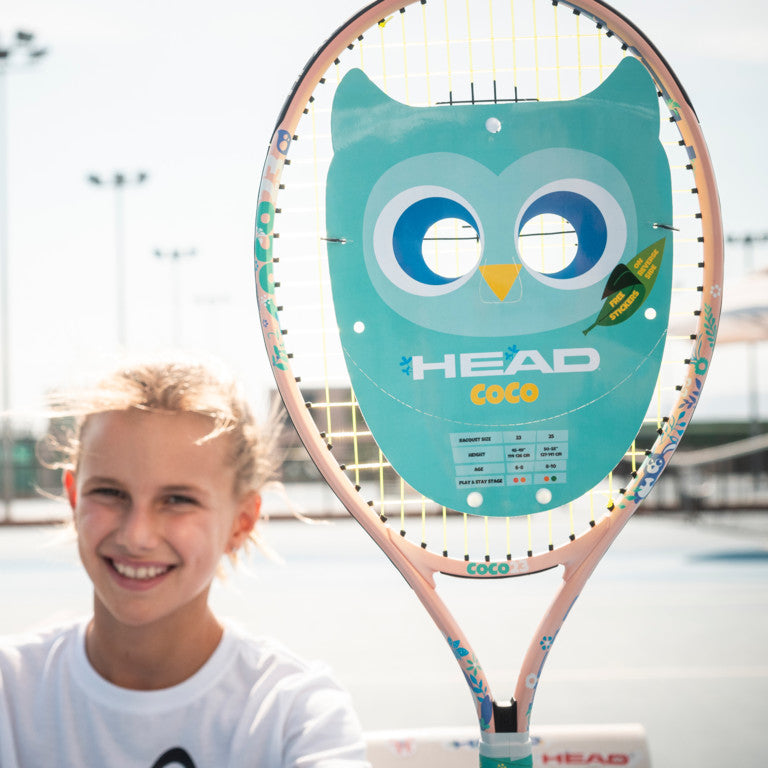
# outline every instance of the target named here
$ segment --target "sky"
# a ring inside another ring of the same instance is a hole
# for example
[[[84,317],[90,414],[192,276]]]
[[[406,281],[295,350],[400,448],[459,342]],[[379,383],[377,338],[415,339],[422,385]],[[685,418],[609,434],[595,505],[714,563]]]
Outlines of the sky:
[[[269,389],[271,380],[257,318],[251,265],[254,211],[263,159],[278,112],[307,59],[344,20],[361,8],[366,0],[295,0],[289,5],[253,0],[131,0],[4,0],[0,30],[3,42],[18,29],[31,30],[49,54],[34,66],[10,72],[4,80],[10,308],[11,407],[19,424],[33,424],[41,412],[44,392],[77,381],[117,359],[115,267],[114,190],[89,184],[86,176],[147,173],[147,181],[123,189],[128,351],[134,355],[175,347],[223,358],[257,398]],[[725,233],[737,238],[768,232],[764,193],[768,159],[761,137],[768,110],[763,95],[768,79],[768,21],[757,0],[730,0],[727,18],[718,5],[682,0],[614,0],[613,5],[646,33],[669,62],[689,94],[705,133],[719,184]],[[700,407],[700,418],[746,418],[747,357],[760,354],[758,372],[765,381],[768,370],[762,349],[738,345],[718,350]],[[768,243],[748,249],[737,243],[726,247],[726,288],[751,267],[768,266]],[[768,387],[762,386],[761,412],[768,416]],[[193,251],[194,255],[172,259],[168,253]]]

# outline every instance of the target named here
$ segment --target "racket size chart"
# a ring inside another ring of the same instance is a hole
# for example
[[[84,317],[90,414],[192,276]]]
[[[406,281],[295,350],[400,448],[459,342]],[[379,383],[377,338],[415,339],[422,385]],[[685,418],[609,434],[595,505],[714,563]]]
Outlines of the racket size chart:
[[[568,430],[550,431],[506,431],[451,433],[451,444],[454,462],[456,488],[463,489],[496,486],[520,487],[559,484],[565,483],[567,478]]]

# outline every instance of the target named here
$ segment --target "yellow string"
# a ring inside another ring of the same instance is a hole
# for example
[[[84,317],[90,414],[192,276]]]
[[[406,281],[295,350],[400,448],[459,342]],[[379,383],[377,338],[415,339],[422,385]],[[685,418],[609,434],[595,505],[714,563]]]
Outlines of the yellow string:
[[[400,477],[400,519],[401,531],[405,531],[405,485],[404,480]]]
[[[556,72],[557,94],[558,100],[562,100],[561,90],[560,57],[560,41],[558,20],[558,10],[557,6],[553,6],[554,24],[555,48],[555,62]]]
[[[406,105],[411,103],[409,92],[409,82],[408,67],[407,52],[406,33],[405,14],[401,13],[402,44],[403,52],[403,72],[405,88],[405,101]]]
[[[517,41],[515,31],[515,21],[514,0],[510,0],[511,16],[511,27],[512,49],[512,59],[513,77],[514,85],[518,86],[517,56]]]
[[[447,2],[444,1],[445,34],[445,36],[448,83],[449,92],[452,94],[453,90],[452,79],[452,70],[450,50],[451,51]]]
[[[533,552],[533,545],[532,522],[532,516],[528,514],[527,519],[527,528],[528,548],[528,552]]]
[[[553,548],[553,523],[552,512],[550,509],[547,513],[548,521],[547,525],[548,527],[548,539],[549,549]]]
[[[472,43],[473,39],[471,29],[471,22],[469,0],[466,0],[466,13],[467,35],[469,62],[470,76],[470,83],[474,84],[473,54],[473,48]]]
[[[581,18],[580,14],[576,16],[576,28],[577,50],[577,62],[578,84],[578,92],[581,96],[583,92],[582,73],[582,67],[581,30],[580,22]]]
[[[534,0],[532,4],[533,22],[534,51],[536,86],[536,96],[539,100],[541,96],[540,91],[540,79],[539,56],[539,44],[537,28],[536,11],[536,1]]]
[[[385,92],[387,89],[387,70],[385,50],[384,39],[384,27],[380,25],[381,51],[382,81],[384,90]]]
[[[495,83],[497,78],[496,67],[495,35],[493,8],[493,0],[489,0],[489,14],[490,32],[491,48],[492,74],[493,80]]]
[[[468,558],[469,554],[468,537],[468,515],[465,513],[463,513],[464,537],[464,550],[465,558],[469,559]]]
[[[422,19],[424,34],[425,75],[426,77],[427,103],[431,105],[431,76],[429,58],[429,51],[427,30],[426,9],[426,4],[421,6],[422,14]]]
[[[384,461],[383,454],[379,448],[378,454],[379,458],[379,481],[380,503],[382,512],[383,514],[385,509],[384,476]]]
[[[357,420],[356,416],[357,408],[353,391],[351,399],[352,430],[353,436],[354,474],[356,485],[360,486],[359,451],[357,424]]]
[[[597,30],[598,46],[598,61],[599,79],[602,84],[605,77],[604,73],[603,50],[603,37],[602,30]]]
[[[614,504],[613,478],[613,472],[610,472],[607,478],[608,480],[608,498],[607,503],[608,507],[612,507]]]

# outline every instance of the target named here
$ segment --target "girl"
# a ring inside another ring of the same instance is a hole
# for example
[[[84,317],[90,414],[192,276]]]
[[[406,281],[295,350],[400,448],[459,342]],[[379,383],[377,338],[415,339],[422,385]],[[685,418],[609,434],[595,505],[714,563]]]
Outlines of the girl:
[[[94,614],[88,621],[0,648],[0,767],[27,768],[46,765],[152,768],[173,765],[219,768],[229,766],[348,768],[368,766],[359,725],[347,696],[322,669],[303,662],[272,641],[247,637],[216,619],[208,604],[208,592],[223,555],[234,556],[254,534],[260,506],[259,492],[273,471],[272,434],[261,434],[235,385],[199,365],[149,364],[121,370],[75,400],[57,403],[60,411],[77,417],[71,438],[65,441],[64,485],[73,513],[79,553],[94,589]]]

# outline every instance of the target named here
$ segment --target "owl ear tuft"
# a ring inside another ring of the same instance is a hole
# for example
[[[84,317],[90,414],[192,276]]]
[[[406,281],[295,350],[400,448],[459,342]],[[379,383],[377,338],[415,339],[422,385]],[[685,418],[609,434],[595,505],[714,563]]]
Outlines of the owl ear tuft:
[[[367,134],[376,131],[380,132],[380,128],[385,119],[392,120],[392,109],[404,108],[402,104],[390,98],[380,89],[360,69],[352,69],[343,78],[337,88],[333,102],[331,125],[334,151],[338,151],[351,143],[356,143]]]
[[[659,120],[659,108],[657,87],[647,70],[638,60],[632,57],[625,57],[607,79],[597,88],[583,98],[590,101],[597,100],[606,102],[614,106],[618,105],[624,106],[657,125]]]

